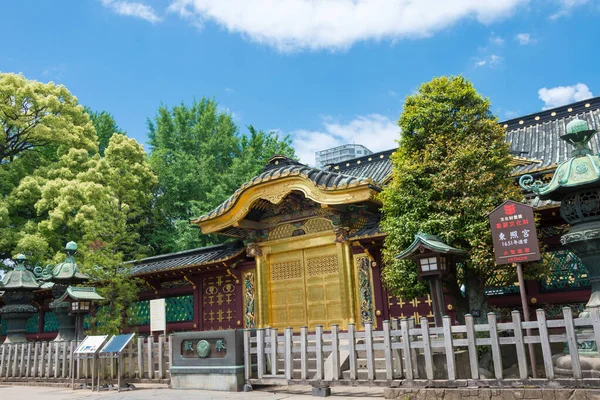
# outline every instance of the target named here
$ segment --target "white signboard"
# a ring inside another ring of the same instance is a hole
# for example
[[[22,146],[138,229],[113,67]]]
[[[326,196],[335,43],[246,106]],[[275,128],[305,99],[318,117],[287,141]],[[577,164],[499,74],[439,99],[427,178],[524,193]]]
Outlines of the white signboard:
[[[102,336],[87,336],[79,346],[76,351],[76,353],[85,354],[92,354],[96,353],[107,339],[108,335]]]
[[[151,332],[160,331],[166,331],[166,314],[165,299],[160,299],[150,300],[150,328]]]

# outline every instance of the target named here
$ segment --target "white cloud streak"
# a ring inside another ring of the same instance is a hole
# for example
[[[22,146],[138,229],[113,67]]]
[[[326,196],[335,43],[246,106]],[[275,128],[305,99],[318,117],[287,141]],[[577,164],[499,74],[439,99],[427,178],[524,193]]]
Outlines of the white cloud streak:
[[[154,24],[162,21],[162,19],[152,7],[141,3],[118,0],[101,0],[101,3],[106,7],[110,9],[118,15],[135,17],[149,22]]]
[[[482,59],[475,61],[475,66],[478,67],[483,67],[487,66],[491,68],[493,68],[497,67],[501,65],[503,61],[503,57],[493,54],[491,55],[486,57]]]
[[[546,87],[539,89],[538,94],[539,98],[545,103],[543,109],[548,109],[587,99],[594,96],[586,84],[578,83],[570,86],[559,86],[548,89]]]
[[[370,114],[363,116],[359,116],[348,122],[335,121],[329,117],[324,119],[322,129],[316,130],[298,130],[291,132],[293,142],[296,152],[301,162],[311,165],[315,165],[315,152],[345,144],[361,144],[374,152],[390,149],[397,147],[396,141],[400,138],[400,130],[397,124],[389,118],[380,114]]]
[[[525,45],[534,44],[538,41],[533,38],[532,38],[530,33],[520,33],[515,36],[515,40],[517,40],[518,41],[520,45]]]
[[[357,42],[367,40],[395,40],[405,38],[426,37],[466,19],[476,20],[481,23],[487,24],[509,16],[522,4],[528,0],[393,0],[238,0],[172,0],[169,10],[190,21],[193,25],[201,27],[207,22],[213,22],[225,28],[230,32],[239,33],[254,41],[272,46],[281,51],[330,49],[335,50],[348,48]]]
[[[556,0],[559,5],[559,10],[555,13],[550,16],[551,19],[557,19],[566,16],[570,15],[573,9],[577,7],[581,6],[590,2],[589,0]]]

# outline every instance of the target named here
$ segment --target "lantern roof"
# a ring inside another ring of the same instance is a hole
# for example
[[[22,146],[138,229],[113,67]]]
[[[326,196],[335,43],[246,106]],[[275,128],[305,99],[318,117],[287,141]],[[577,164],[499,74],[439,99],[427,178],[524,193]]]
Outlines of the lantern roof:
[[[92,287],[77,287],[69,286],[63,295],[58,301],[58,302],[87,300],[90,301],[104,300],[104,298],[96,292],[96,288]]]
[[[32,290],[39,289],[42,283],[39,281],[31,271],[27,270],[25,265],[27,258],[24,254],[20,254],[14,259],[15,265],[14,269],[6,273],[0,282],[0,288],[2,291],[21,290]]]
[[[538,195],[540,199],[560,201],[565,195],[573,191],[573,187],[577,190],[600,186],[600,159],[597,154],[594,154],[588,144],[590,140],[598,131],[594,129],[589,129],[587,121],[578,119],[573,119],[567,126],[567,133],[559,138],[573,146],[571,153],[571,157],[567,160],[559,164],[550,182],[545,185],[539,181],[535,181],[531,175],[525,175],[520,178],[519,182],[521,187]]]
[[[43,273],[43,280],[57,282],[83,282],[89,280],[89,276],[81,271],[75,260],[75,256],[77,252],[78,247],[76,243],[71,241],[72,242],[67,243],[65,249],[67,255],[65,261],[57,264],[50,270],[45,270]]]
[[[422,233],[415,234],[415,239],[410,246],[396,257],[398,259],[413,259],[426,252],[434,252],[443,254],[462,255],[468,254],[465,250],[452,247],[443,242],[438,236]]]

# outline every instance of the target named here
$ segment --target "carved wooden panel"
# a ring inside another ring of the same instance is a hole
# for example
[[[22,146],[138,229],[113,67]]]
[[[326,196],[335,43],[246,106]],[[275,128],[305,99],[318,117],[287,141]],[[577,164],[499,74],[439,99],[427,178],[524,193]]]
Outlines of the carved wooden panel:
[[[203,292],[203,322],[204,330],[215,330],[234,329],[238,328],[237,323],[238,318],[237,311],[237,299],[235,295],[235,280],[230,275],[223,273],[217,273],[217,274],[204,277],[202,286]]]

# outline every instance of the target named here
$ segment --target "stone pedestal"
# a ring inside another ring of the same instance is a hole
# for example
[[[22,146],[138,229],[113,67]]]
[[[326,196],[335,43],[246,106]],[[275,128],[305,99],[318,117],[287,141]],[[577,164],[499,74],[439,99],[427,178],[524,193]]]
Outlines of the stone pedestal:
[[[244,386],[243,330],[227,330],[225,331],[185,332],[173,334],[171,345],[171,357],[172,363],[170,369],[171,389],[199,389],[225,391],[242,391]]]
[[[27,320],[37,313],[37,309],[33,306],[29,305],[8,305],[0,308],[0,314],[4,323],[6,324],[7,330],[6,338],[4,344],[28,342],[25,337]]]
[[[67,302],[59,302],[55,301],[50,304],[50,307],[54,312],[57,318],[58,324],[58,333],[54,341],[67,341],[76,340],[75,320],[75,316],[69,314],[70,310],[70,304]]]
[[[582,378],[600,378],[600,359],[596,356],[585,356],[579,355],[582,372]],[[573,376],[571,355],[566,354],[561,354],[553,356],[554,371],[557,377],[573,378]]]

